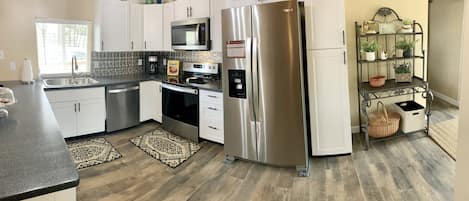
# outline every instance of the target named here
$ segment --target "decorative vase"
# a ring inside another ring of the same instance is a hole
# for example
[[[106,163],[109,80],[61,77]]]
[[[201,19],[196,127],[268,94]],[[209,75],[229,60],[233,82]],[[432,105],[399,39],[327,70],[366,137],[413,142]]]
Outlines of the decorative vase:
[[[412,82],[412,73],[396,73],[395,76],[395,82],[399,83],[402,82]]]
[[[376,56],[375,52],[366,52],[365,55],[366,60],[369,61],[375,61],[376,57]]]
[[[408,50],[404,50],[403,53],[403,57],[405,58],[409,58],[413,56],[413,52],[412,49],[406,49]]]

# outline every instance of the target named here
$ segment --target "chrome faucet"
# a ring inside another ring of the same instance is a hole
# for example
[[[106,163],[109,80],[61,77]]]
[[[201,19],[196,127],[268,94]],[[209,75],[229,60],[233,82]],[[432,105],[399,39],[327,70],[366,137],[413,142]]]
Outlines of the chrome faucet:
[[[76,78],[75,77],[75,71],[77,71],[79,66],[78,65],[76,56],[72,56],[72,79]]]

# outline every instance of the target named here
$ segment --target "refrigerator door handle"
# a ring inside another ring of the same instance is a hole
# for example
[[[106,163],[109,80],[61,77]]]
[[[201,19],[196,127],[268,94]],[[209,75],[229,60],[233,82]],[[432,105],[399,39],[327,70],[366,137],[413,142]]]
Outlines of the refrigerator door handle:
[[[254,99],[253,92],[253,85],[254,80],[252,71],[253,67],[252,62],[252,39],[253,38],[247,37],[245,41],[246,41],[245,47],[246,55],[246,71],[251,72],[246,77],[247,87],[246,85],[248,98],[248,103],[251,109],[249,111],[250,119],[254,120],[256,119],[256,115],[255,111],[253,97]]]
[[[261,117],[259,106],[259,79],[259,59],[258,61],[259,48],[258,39],[254,37],[252,40],[252,74],[253,80],[252,84],[253,90],[253,108],[255,112],[256,116],[256,121],[260,121]]]

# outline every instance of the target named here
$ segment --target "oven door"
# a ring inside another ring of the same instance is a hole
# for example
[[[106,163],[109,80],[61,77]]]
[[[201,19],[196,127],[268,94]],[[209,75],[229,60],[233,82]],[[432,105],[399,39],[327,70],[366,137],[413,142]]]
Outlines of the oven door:
[[[176,21],[171,23],[172,25],[171,32],[172,48],[175,50],[210,50],[210,22],[209,18],[201,18],[197,19],[193,19],[181,21]]]
[[[162,92],[163,116],[162,123],[164,129],[172,133],[193,141],[198,142],[198,138],[199,114],[199,101],[198,90],[193,88],[186,87],[182,87],[170,84],[162,84]]]

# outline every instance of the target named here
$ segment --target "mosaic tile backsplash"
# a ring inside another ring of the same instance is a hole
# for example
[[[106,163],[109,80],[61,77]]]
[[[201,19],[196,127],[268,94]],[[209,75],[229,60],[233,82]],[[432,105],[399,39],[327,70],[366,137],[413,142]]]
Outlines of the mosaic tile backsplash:
[[[222,62],[222,52],[198,51],[184,51],[182,52],[92,52],[92,61],[91,72],[93,76],[103,77],[104,76],[113,76],[135,74],[140,74],[145,72],[145,61],[142,65],[138,65],[138,60],[142,59],[143,62],[148,55],[153,55],[158,56],[160,62],[164,58],[168,59],[179,60],[183,62],[195,62],[218,63]],[[166,72],[165,66],[161,65],[163,69],[158,69],[158,72]]]

